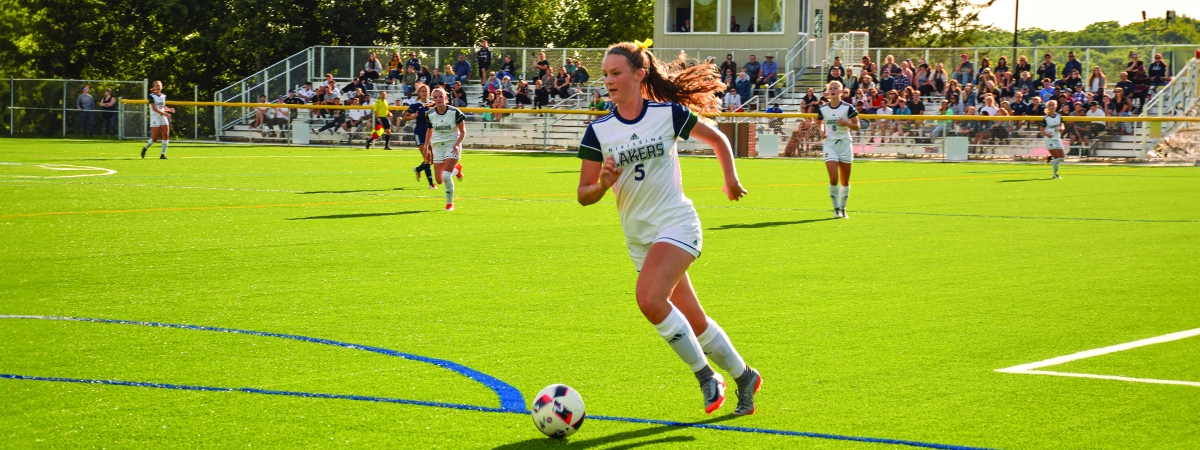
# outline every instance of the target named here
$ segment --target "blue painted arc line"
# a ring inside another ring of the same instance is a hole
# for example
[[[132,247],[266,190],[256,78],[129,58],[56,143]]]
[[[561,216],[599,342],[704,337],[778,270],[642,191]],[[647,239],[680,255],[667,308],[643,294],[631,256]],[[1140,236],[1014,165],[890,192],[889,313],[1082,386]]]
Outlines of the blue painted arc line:
[[[429,364],[453,371],[485,386],[493,391],[499,399],[500,409],[523,413],[527,411],[523,396],[517,388],[487,374],[448,360],[421,356],[378,347],[360,345],[326,339],[296,335],[227,328],[154,322],[56,316],[10,315],[0,315],[0,319],[32,319],[132,325],[228,333],[287,339],[376,353]]]
[[[400,404],[494,413],[530,414],[518,389],[491,376],[454,362],[405,353],[378,347],[364,346],[325,339],[294,335],[225,328],[153,322],[55,316],[11,315],[0,315],[0,319],[31,319],[120,324],[219,332],[289,339],[366,351],[432,364],[458,373],[491,388],[500,398],[500,408],[476,405],[357,395],[316,393],[248,388],[234,388],[133,381],[34,376],[0,373],[0,379],[91,384],[209,392],[237,392],[253,394],[290,396],[306,398],[335,399]],[[904,440],[760,428],[613,416],[589,415],[588,419],[736,432],[791,436],[951,450],[988,450],[985,448]]]

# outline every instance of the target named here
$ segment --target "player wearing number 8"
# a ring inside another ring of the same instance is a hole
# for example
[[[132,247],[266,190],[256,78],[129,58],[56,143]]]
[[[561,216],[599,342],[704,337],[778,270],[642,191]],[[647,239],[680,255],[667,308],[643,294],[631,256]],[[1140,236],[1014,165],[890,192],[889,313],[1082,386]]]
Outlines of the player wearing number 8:
[[[849,193],[849,181],[853,156],[853,152],[850,131],[860,129],[858,114],[854,107],[847,103],[841,101],[842,85],[838,80],[828,83],[825,97],[829,99],[829,102],[817,108],[818,125],[823,140],[823,154],[829,177],[829,192],[834,208],[834,218],[848,218],[845,208]],[[839,188],[839,174],[841,183]]]
[[[713,65],[707,63],[683,69],[662,65],[646,49],[650,43],[621,43],[610,46],[602,63],[607,89],[615,106],[614,111],[590,123],[577,153],[583,161],[577,194],[578,202],[588,206],[601,200],[609,188],[613,189],[629,253],[638,272],[636,295],[640,310],[679,357],[690,367],[700,384],[707,414],[719,408],[725,400],[725,380],[709,366],[706,354],[737,381],[739,402],[735,415],[754,413],[754,395],[763,381],[756,370],[749,367],[733,347],[727,334],[703,312],[686,271],[701,252],[702,236],[698,213],[683,192],[677,142],[692,136],[713,147],[724,174],[723,190],[730,200],[738,200],[746,193],[738,179],[729,142],[724,135],[698,117],[690,108],[714,112],[719,110],[718,98],[713,94],[723,89]]]

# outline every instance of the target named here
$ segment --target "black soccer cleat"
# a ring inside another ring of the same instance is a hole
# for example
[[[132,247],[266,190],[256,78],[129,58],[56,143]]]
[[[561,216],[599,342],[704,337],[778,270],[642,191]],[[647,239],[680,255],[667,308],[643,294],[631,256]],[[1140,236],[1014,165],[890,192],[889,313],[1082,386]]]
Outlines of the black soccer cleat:
[[[165,154],[160,154],[160,158],[158,158],[164,160],[168,159]]]
[[[141,158],[143,158],[144,160],[147,150],[148,147],[144,147],[141,151]]]

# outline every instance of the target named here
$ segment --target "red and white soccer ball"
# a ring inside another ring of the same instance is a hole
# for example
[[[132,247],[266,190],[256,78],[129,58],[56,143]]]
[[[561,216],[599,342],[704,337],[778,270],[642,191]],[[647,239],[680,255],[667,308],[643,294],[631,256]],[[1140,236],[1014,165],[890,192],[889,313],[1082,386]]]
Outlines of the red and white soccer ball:
[[[562,384],[554,384],[542,389],[534,398],[531,409],[533,421],[539,430],[549,437],[556,439],[562,439],[571,435],[581,427],[585,417],[585,410],[584,403],[579,393],[574,389]]]

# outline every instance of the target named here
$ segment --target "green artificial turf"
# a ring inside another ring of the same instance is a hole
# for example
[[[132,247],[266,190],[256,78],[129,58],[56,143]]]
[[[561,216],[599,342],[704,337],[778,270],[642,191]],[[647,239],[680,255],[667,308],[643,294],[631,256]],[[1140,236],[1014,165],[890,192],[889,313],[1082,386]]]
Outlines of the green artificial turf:
[[[654,419],[969,446],[1009,448],[1200,448],[1200,387],[994,372],[999,369],[1200,326],[1200,168],[1064,165],[1061,180],[1049,180],[1050,167],[1037,164],[954,164],[861,160],[855,164],[848,220],[832,220],[823,164],[815,160],[738,160],[739,173],[750,194],[737,204],[723,199],[716,159],[683,158],[683,180],[704,224],[704,252],[689,271],[703,304],[765,381],[754,416],[732,418],[734,402],[706,417],[696,381],[635,307],[633,272],[611,197],[585,208],[573,199],[580,161],[567,155],[466,152],[455,212],[443,212],[444,198],[413,178],[417,152],[173,144],[167,160],[137,158],[138,143],[2,139],[0,157],[0,314],[84,317],[232,328],[334,340],[452,361],[501,379],[529,397],[551,383],[565,383],[581,391],[591,415]],[[426,448],[883,448],[877,443],[592,420],[564,444],[543,438],[526,415],[350,400],[9,379],[0,379],[0,440],[4,447],[298,447],[331,446]],[[0,318],[0,374],[372,396],[499,407],[496,394],[467,378],[429,364],[352,349],[260,336],[130,325]],[[1198,337],[1045,368],[1050,370],[1199,381]],[[61,164],[96,168],[66,171]]]

